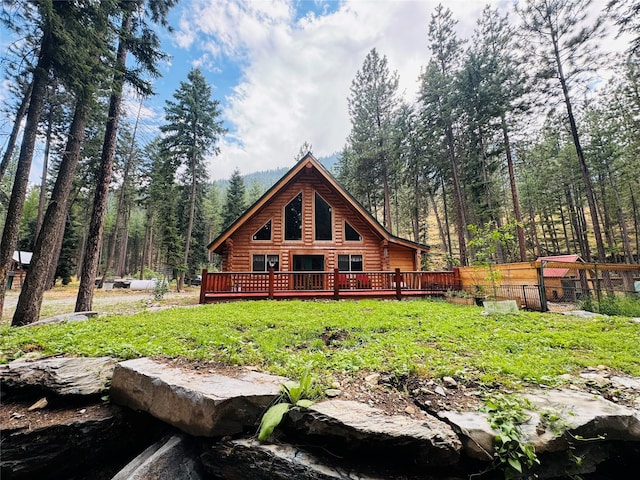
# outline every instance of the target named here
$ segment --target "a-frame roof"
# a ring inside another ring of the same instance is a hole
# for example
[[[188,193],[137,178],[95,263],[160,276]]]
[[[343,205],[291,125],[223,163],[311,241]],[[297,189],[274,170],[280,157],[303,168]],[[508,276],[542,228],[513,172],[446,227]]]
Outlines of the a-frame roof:
[[[352,206],[371,227],[375,231],[383,238],[387,239],[391,243],[398,244],[410,248],[428,251],[430,247],[426,245],[401,238],[390,233],[350,194],[346,190],[324,166],[309,152],[304,156],[279,180],[224,231],[207,246],[208,250],[216,252],[230,236],[265,205],[271,201],[280,191],[302,171],[307,168],[314,168],[321,178],[343,197],[344,201]]]

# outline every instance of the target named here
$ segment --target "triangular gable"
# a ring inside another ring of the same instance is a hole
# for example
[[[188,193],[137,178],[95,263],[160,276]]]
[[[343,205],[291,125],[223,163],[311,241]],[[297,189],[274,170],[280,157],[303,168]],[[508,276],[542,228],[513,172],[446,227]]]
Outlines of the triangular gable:
[[[222,246],[226,240],[257,212],[270,201],[291,181],[306,168],[314,168],[328,184],[332,186],[339,195],[357,211],[380,236],[393,243],[416,249],[429,250],[428,246],[397,237],[391,234],[349,193],[342,186],[320,162],[309,152],[304,156],[279,180],[261,197],[252,205],[222,233],[208,245],[208,249],[214,252]]]

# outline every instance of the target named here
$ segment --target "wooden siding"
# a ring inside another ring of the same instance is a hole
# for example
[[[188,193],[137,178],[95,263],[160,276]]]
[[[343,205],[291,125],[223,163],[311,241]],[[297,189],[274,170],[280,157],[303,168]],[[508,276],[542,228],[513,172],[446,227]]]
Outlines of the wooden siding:
[[[388,249],[389,255],[389,268],[392,269],[399,268],[404,271],[411,271],[419,269],[419,265],[416,265],[416,253],[415,251],[393,245],[390,245]]]
[[[343,200],[342,195],[325,182],[312,168],[303,170],[286,185],[282,187],[281,191],[241,225],[227,241],[226,255],[223,254],[223,271],[252,271],[252,259],[254,254],[278,254],[280,258],[280,271],[289,271],[293,269],[293,255],[324,255],[324,270],[329,271],[337,267],[339,254],[363,255],[363,267],[365,271],[376,271],[400,268],[408,271],[415,270],[415,249],[394,245],[389,248],[390,265],[384,265],[383,239],[356,210]],[[296,196],[302,191],[302,208],[303,216],[302,239],[293,241],[284,239],[284,208]],[[332,207],[332,241],[315,241],[314,213],[315,191]],[[253,240],[253,235],[271,219],[271,241],[261,241]],[[344,224],[345,220],[362,236],[362,241],[345,241],[344,236]]]

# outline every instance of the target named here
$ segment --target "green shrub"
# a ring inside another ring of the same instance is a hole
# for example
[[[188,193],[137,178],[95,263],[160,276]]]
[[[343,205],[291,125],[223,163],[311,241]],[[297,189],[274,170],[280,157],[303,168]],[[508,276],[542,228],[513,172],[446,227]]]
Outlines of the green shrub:
[[[580,308],[589,311],[606,315],[615,316],[640,317],[640,299],[633,295],[626,295],[624,296],[603,296],[599,302],[595,297],[589,296],[580,303]]]

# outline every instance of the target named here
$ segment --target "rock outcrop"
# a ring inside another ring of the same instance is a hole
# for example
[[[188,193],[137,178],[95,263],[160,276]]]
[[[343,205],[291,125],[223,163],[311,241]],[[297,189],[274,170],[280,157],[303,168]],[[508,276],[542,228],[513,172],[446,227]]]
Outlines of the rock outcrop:
[[[40,402],[41,410],[29,414],[44,416],[63,399],[74,399],[72,415],[42,426],[16,422],[24,414],[0,404],[0,408],[16,421],[12,423],[0,417],[2,456],[0,460],[2,479],[136,479],[175,478],[197,480],[216,479],[387,480],[461,480],[486,468],[493,461],[496,432],[491,429],[486,413],[443,411],[437,415],[390,415],[363,403],[333,399],[321,401],[306,409],[293,407],[278,429],[275,443],[259,443],[254,439],[261,416],[278,395],[285,378],[244,370],[231,376],[212,371],[203,372],[148,359],[119,362],[114,368],[109,392],[113,402],[96,402],[96,392],[103,392],[110,375],[98,375],[102,386],[88,388],[82,374],[75,375],[83,388],[70,386],[74,375],[60,375],[61,365],[74,365],[73,371],[91,370],[100,363],[108,373],[114,363],[109,359],[48,359],[1,366],[0,374],[3,390],[37,389],[36,401],[44,391],[53,395],[51,402]],[[608,401],[598,395],[572,390],[541,390],[528,392],[529,421],[522,426],[526,442],[533,444],[542,466],[535,472],[540,479],[566,478],[577,473],[585,479],[618,478],[635,464],[640,453],[640,418],[638,410]],[[77,404],[79,397],[93,400],[85,406]],[[632,390],[636,385],[633,379],[623,378]]]
[[[9,364],[0,365],[0,379],[4,388],[34,388],[45,392],[64,396],[69,395],[86,396],[102,394],[108,390],[116,361],[109,357],[89,358],[51,357],[42,359],[26,360],[17,360]]]

